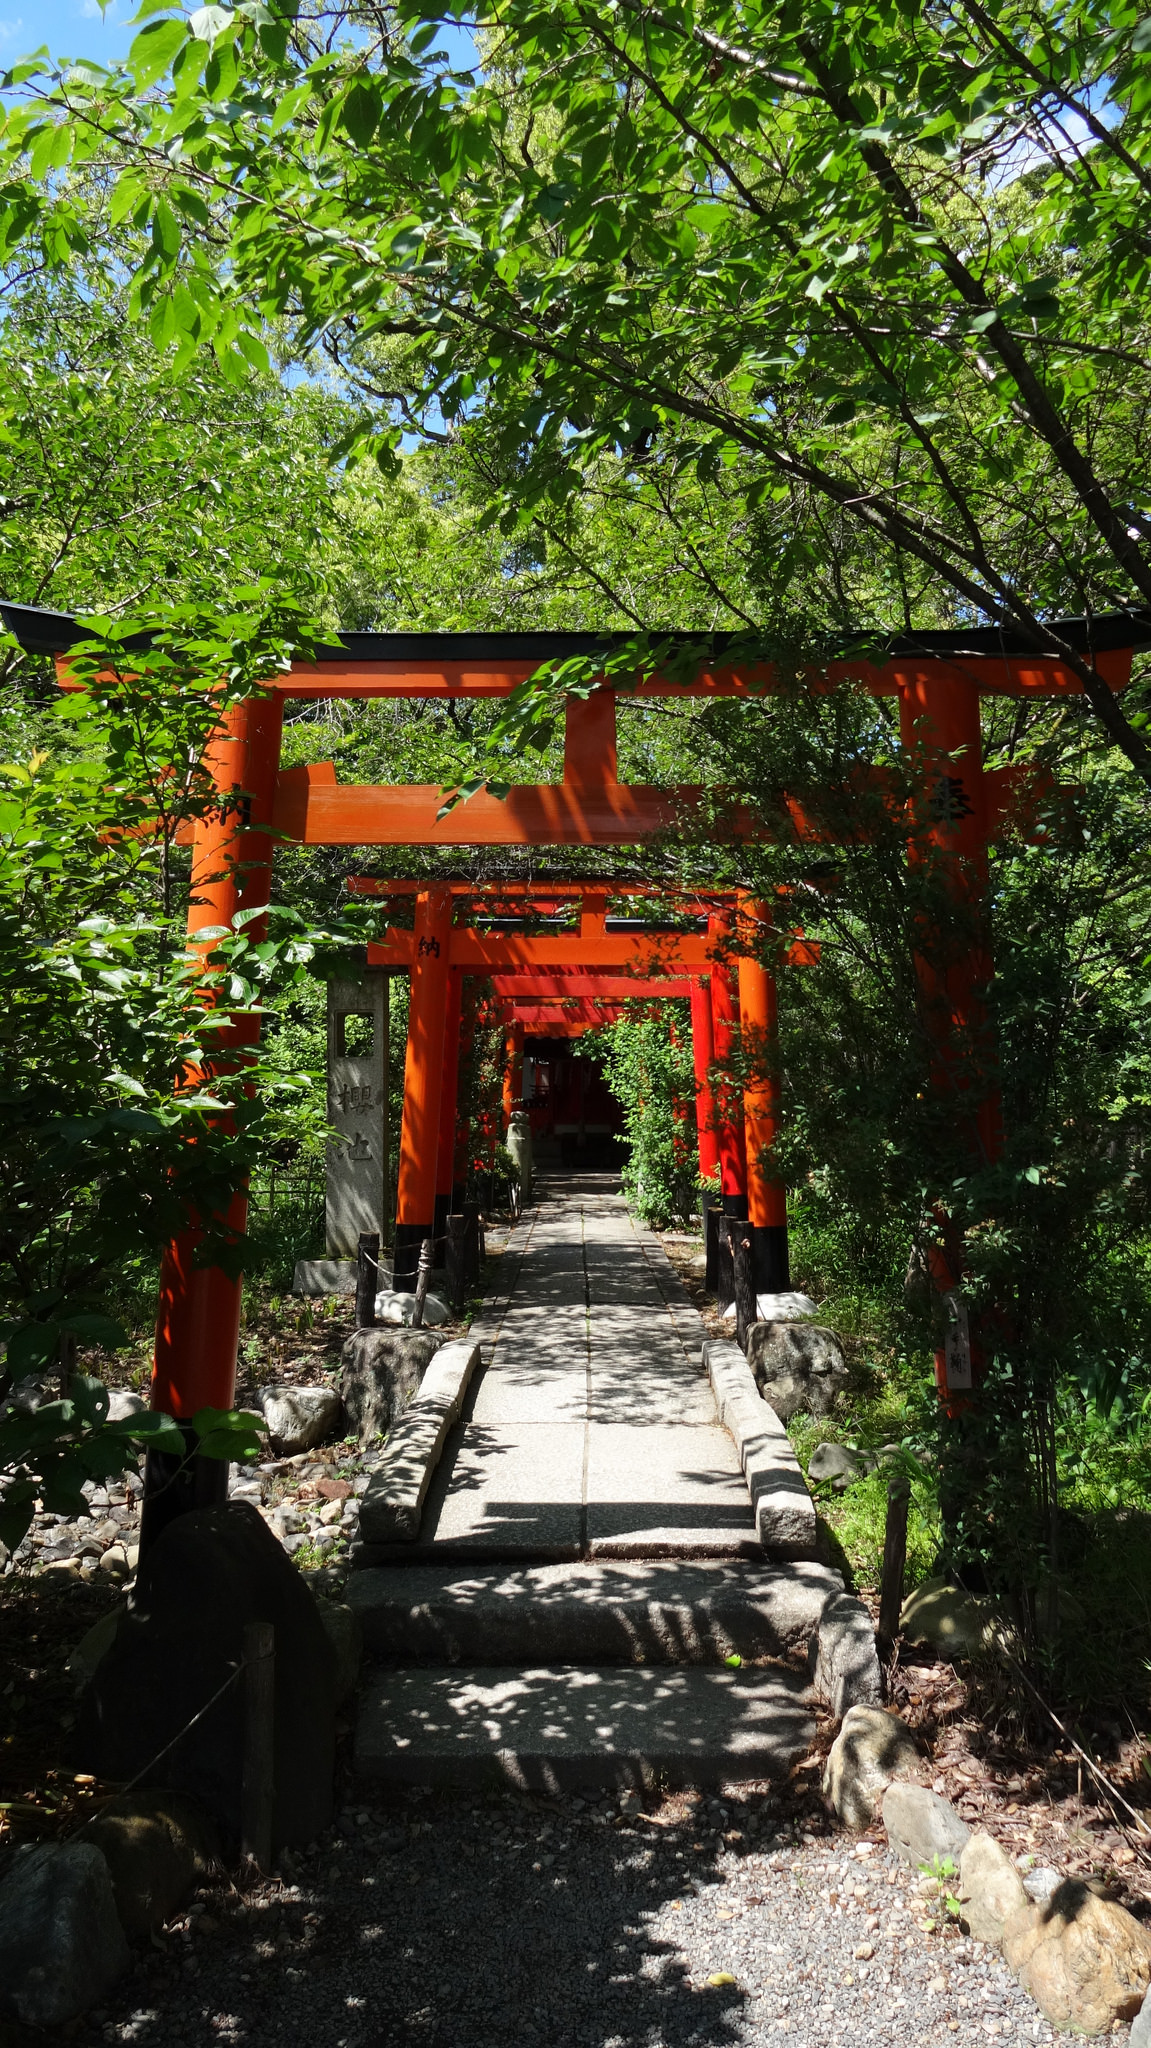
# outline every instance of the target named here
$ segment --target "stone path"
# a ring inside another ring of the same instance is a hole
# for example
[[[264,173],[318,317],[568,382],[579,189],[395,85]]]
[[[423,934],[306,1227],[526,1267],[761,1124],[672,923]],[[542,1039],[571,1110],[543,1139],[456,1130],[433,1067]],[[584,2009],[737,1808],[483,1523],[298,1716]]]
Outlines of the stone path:
[[[416,1542],[363,1543],[346,1597],[359,1614],[368,1658],[380,1661],[360,1688],[354,1765],[364,1783],[452,1788],[512,1783],[524,1790],[782,1777],[806,1751],[814,1732],[812,1677],[862,1628],[867,1672],[878,1687],[871,1630],[861,1609],[842,1617],[843,1583],[825,1567],[765,1555],[735,1440],[720,1420],[702,1356],[705,1329],[657,1239],[636,1223],[606,1176],[557,1183],[512,1235],[501,1259],[501,1287],[469,1334],[481,1344],[481,1361],[426,1498]]]
[[[503,1253],[504,1289],[471,1332],[483,1345],[483,1363],[425,1506],[418,1553],[433,1558],[561,1560],[582,1557],[760,1557],[746,1485],[732,1439],[721,1426],[699,1355],[704,1330],[657,1240],[634,1222],[622,1197],[608,1192],[608,1176],[564,1183],[525,1218]]]

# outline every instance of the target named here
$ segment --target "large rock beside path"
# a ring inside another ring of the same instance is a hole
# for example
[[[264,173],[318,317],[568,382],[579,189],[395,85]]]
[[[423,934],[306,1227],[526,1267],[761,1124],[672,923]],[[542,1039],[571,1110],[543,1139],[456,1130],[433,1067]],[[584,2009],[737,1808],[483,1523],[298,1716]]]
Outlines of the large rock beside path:
[[[891,1849],[897,1856],[918,1868],[938,1861],[952,1861],[957,1867],[972,1832],[947,1800],[921,1786],[897,1782],[891,1784],[883,1797],[882,1816]]]
[[[822,1442],[814,1448],[808,1462],[808,1480],[817,1483],[832,1482],[837,1491],[844,1491],[857,1480],[874,1470],[876,1461],[871,1454],[858,1452],[838,1443]]]
[[[243,1650],[246,1625],[262,1621],[274,1627],[274,1846],[311,1841],[331,1821],[335,1742],[335,1658],[312,1594],[255,1507],[236,1499],[226,1505],[187,1513],[172,1521],[142,1559],[131,1604],[82,1698],[76,1736],[77,1766],[107,1780],[129,1782],[165,1750],[157,1771],[166,1786],[197,1801],[213,1816],[229,1844],[235,1844],[240,1829],[244,1726]],[[209,1709],[194,1727],[188,1723],[205,1706]]]
[[[389,1433],[420,1387],[421,1380],[441,1342],[431,1331],[384,1327],[357,1328],[346,1340],[341,1353],[341,1391],[350,1426],[362,1441]]]
[[[165,1922],[188,1895],[197,1878],[206,1875],[219,1850],[210,1820],[198,1806],[179,1794],[141,1791],[121,1796],[106,1806],[86,1828],[84,1838],[94,1843],[105,1858],[111,1878],[117,1913],[125,1933],[132,1939],[143,1939]]]
[[[272,1449],[276,1456],[292,1456],[315,1446],[340,1430],[343,1419],[340,1395],[334,1389],[323,1386],[282,1386],[264,1389],[259,1398]]]
[[[900,1632],[910,1644],[927,1647],[946,1660],[975,1657],[993,1643],[1002,1626],[990,1605],[943,1578],[933,1578],[922,1583],[904,1601],[900,1619]]]
[[[779,1321],[753,1324],[747,1336],[747,1358],[761,1394],[784,1423],[803,1410],[819,1418],[828,1414],[847,1375],[846,1361],[838,1338],[832,1330],[806,1323]]]
[[[118,1918],[108,1866],[99,1849],[89,1842],[28,1844],[16,1850],[0,1883],[0,2015],[33,2028],[59,2027],[73,2020],[104,1997],[130,1963],[128,1946]]]
[[[1003,1955],[1023,1986],[1056,2028],[1090,2036],[1110,2032],[1114,2023],[1131,2020],[1139,2012],[1151,1984],[1151,1934],[1116,1902],[1100,1897],[1086,1885],[1067,1878],[1044,1907],[1029,1906],[1012,1918],[1005,1931]]]
[[[1002,1846],[986,1832],[976,1831],[966,1844],[959,1859],[960,1882],[959,1894],[963,1907],[963,1918],[972,1937],[996,1947],[1002,1947],[1006,1928],[1016,1915],[1027,1910],[1028,1898],[1019,1870]]]
[[[873,1822],[883,1794],[894,1780],[909,1776],[920,1766],[919,1752],[912,1733],[898,1717],[875,1705],[857,1704],[849,1709],[829,1754],[823,1776],[823,1790],[840,1820],[851,1829],[864,1830]]]

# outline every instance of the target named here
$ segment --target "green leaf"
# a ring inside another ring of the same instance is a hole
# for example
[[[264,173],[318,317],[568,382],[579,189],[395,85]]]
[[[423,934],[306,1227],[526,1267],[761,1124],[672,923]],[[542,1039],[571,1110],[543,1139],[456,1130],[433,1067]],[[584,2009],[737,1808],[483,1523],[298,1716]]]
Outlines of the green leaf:
[[[241,1462],[259,1455],[266,1432],[266,1425],[262,1416],[252,1411],[221,1410],[206,1406],[192,1417],[192,1427],[197,1437],[197,1450],[200,1455],[211,1458]]]
[[[93,1427],[106,1422],[110,1398],[108,1389],[101,1381],[76,1372],[69,1381],[69,1397],[79,1419]]]
[[[149,87],[168,70],[172,60],[186,41],[188,32],[183,19],[167,17],[149,23],[134,40],[130,48],[128,61],[139,89]]]
[[[0,1539],[10,1551],[15,1550],[23,1540],[33,1522],[36,1493],[35,1486],[27,1482],[16,1482],[0,1491]]]
[[[106,1434],[123,1437],[169,1455],[182,1457],[186,1450],[185,1439],[177,1421],[160,1410],[143,1410],[106,1425]]]
[[[8,1367],[17,1378],[33,1372],[57,1357],[59,1348],[59,1331],[55,1325],[37,1321],[30,1321],[18,1326],[8,1340],[7,1353]]]
[[[128,1334],[117,1320],[101,1312],[82,1311],[63,1315],[59,1319],[59,1327],[85,1342],[109,1350],[121,1349],[131,1341]]]
[[[152,237],[155,247],[168,258],[173,258],[179,254],[181,236],[179,224],[167,199],[162,197],[157,203],[152,219]]]
[[[269,374],[271,366],[266,347],[259,337],[247,329],[241,329],[236,338],[236,346],[257,371],[265,375]]]
[[[367,149],[374,140],[380,123],[382,111],[382,102],[378,87],[374,83],[361,79],[354,84],[344,98],[341,114],[341,120],[346,131],[358,148]]]
[[[232,26],[235,17],[231,11],[218,5],[207,5],[194,12],[189,18],[188,27],[190,34],[198,41],[211,43]]]

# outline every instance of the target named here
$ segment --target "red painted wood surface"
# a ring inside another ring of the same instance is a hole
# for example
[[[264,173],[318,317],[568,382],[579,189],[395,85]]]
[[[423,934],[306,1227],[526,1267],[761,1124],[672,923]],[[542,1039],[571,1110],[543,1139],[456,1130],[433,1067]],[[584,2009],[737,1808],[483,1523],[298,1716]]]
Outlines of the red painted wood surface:
[[[379,661],[342,658],[315,664],[297,663],[271,686],[288,698],[406,697],[423,698],[505,697],[536,673],[542,664],[532,660],[486,663],[448,659]],[[884,663],[838,660],[811,674],[813,686],[831,689],[843,683],[860,684],[876,697],[894,696],[926,675],[973,684],[982,694],[1057,697],[1082,694],[1078,677],[1056,658],[1037,655],[898,658]],[[674,683],[656,676],[639,679],[625,694],[651,698],[752,696],[772,693],[777,686],[776,673],[768,663],[703,669],[693,684]],[[1113,689],[1121,689],[1130,677],[1131,652],[1120,650],[1097,655],[1095,669]],[[57,664],[63,687],[68,687],[66,657]]]
[[[738,990],[741,1044],[745,1059],[750,1063],[751,1074],[744,1088],[744,1110],[748,1213],[751,1223],[760,1227],[786,1226],[786,1194],[781,1180],[771,1172],[769,1162],[780,1118],[778,1011],[775,981],[757,956],[742,953],[738,966]],[[745,897],[740,904],[740,918],[745,943],[754,944],[758,952],[771,945],[771,906]]]
[[[192,942],[209,929],[228,926],[239,911],[263,907],[269,902],[273,843],[270,829],[281,738],[283,701],[276,697],[252,697],[233,707],[205,749],[204,761],[223,800],[220,815],[196,821],[187,929]],[[231,1408],[234,1396],[242,1284],[218,1267],[196,1264],[204,1227],[194,1216],[162,1256],[150,1405],[185,1421],[203,1407]],[[224,1056],[240,1060],[258,1038],[258,1019],[234,1018],[224,1041]],[[224,1218],[229,1231],[243,1233],[247,1218],[247,1191],[236,1192]],[[259,938],[262,921],[256,919],[247,930]]]
[[[430,886],[417,896],[415,929],[412,934],[412,968],[397,1190],[397,1222],[406,1226],[432,1226],[435,1204],[449,971],[448,943],[450,935],[451,897],[445,890]]]

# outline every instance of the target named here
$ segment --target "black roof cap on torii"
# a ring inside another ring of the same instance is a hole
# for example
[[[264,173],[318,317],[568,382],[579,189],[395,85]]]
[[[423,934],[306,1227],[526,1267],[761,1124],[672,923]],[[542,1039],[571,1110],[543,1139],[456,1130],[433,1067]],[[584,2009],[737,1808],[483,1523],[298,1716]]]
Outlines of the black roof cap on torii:
[[[425,661],[439,657],[479,663],[511,660],[543,662],[584,655],[609,654],[635,641],[635,632],[524,631],[412,632],[340,632],[337,643],[316,647],[318,662]],[[861,632],[828,641],[826,659],[842,659],[853,654],[875,661],[920,655],[945,658],[1023,656],[1045,652],[1020,630],[995,625],[971,626],[910,633]],[[1046,621],[1047,630],[1077,652],[1092,654],[1151,648],[1151,612],[1134,610]],[[27,653],[48,656],[64,654],[90,633],[84,622],[69,614],[0,599],[0,620]],[[650,637],[675,645],[704,649],[713,662],[736,648],[745,659],[753,636],[746,633],[664,632],[652,628]],[[144,635],[124,643],[127,649],[148,644]]]

